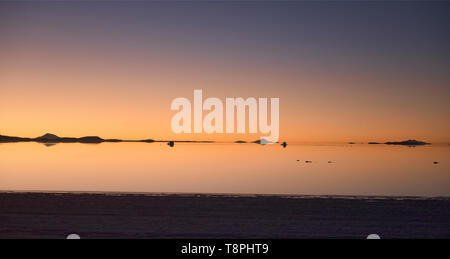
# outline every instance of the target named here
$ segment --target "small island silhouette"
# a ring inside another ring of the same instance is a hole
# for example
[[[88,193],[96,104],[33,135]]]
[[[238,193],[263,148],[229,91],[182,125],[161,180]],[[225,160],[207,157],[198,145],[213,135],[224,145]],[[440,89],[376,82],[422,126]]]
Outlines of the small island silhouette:
[[[425,145],[429,145],[432,143],[422,142],[424,141],[410,140],[405,140],[407,141],[395,142],[386,142],[383,144],[390,145],[398,145],[415,146]]]

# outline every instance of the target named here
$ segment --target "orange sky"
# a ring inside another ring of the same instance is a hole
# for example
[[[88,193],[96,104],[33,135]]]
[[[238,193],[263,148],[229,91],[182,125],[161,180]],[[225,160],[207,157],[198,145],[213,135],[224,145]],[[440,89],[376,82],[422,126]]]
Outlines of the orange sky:
[[[193,89],[203,89],[204,98],[217,97],[225,101],[225,97],[280,97],[280,140],[297,141],[334,141],[338,142],[399,140],[413,138],[436,142],[444,142],[449,140],[450,124],[448,118],[449,112],[441,107],[447,107],[445,96],[435,96],[419,89],[404,98],[398,98],[402,93],[367,92],[365,88],[358,91],[357,86],[362,85],[376,89],[378,84],[404,84],[410,87],[424,83],[420,78],[400,79],[379,79],[360,76],[350,78],[346,75],[322,75],[318,72],[299,73],[273,70],[262,78],[257,74],[264,69],[239,73],[228,72],[234,76],[225,76],[205,72],[209,68],[181,71],[175,76],[164,75],[164,71],[154,71],[151,67],[137,71],[117,71],[83,62],[71,58],[71,64],[55,64],[44,66],[36,59],[36,64],[31,64],[28,54],[24,60],[18,59],[1,67],[2,75],[1,102],[0,106],[1,134],[34,137],[49,132],[62,136],[72,136],[99,135],[106,138],[140,139],[145,138],[168,139],[256,140],[261,135],[224,135],[188,134],[176,135],[171,132],[170,121],[175,112],[170,110],[170,102],[177,97],[187,97],[193,102]],[[354,91],[340,91],[350,85],[355,86]],[[286,89],[274,87],[279,85],[300,87]]]
[[[380,141],[416,139],[434,142],[450,142],[449,74],[433,68],[440,66],[441,60],[434,59],[435,54],[424,49],[412,56],[405,52],[396,59],[388,58],[390,52],[385,45],[374,56],[370,51],[379,49],[361,49],[369,43],[340,40],[329,46],[323,35],[307,42],[301,36],[292,40],[288,30],[285,35],[277,29],[279,24],[267,33],[276,33],[283,40],[277,41],[275,37],[259,40],[261,36],[243,31],[233,24],[223,27],[217,26],[217,35],[209,31],[205,34],[201,29],[214,29],[214,25],[181,33],[177,29],[178,23],[172,20],[174,27],[149,23],[135,25],[141,20],[124,19],[118,23],[122,28],[110,27],[107,19],[99,19],[99,23],[82,26],[78,23],[88,23],[92,17],[76,16],[62,18],[58,16],[70,11],[85,15],[84,9],[55,12],[43,8],[31,14],[19,9],[9,12],[6,25],[0,28],[5,36],[0,41],[0,134],[6,135],[35,137],[48,132],[63,136],[79,137],[89,135],[96,135],[106,138],[140,139],[149,138],[160,139],[213,140],[226,141],[259,139],[260,134],[240,135],[172,134],[169,121],[176,112],[170,110],[171,101],[177,97],[186,97],[193,101],[193,89],[202,89],[204,97],[217,97],[223,100],[228,97],[280,97],[280,141],[319,142]],[[116,10],[110,12],[98,15],[112,15]],[[412,66],[396,66],[398,62]],[[427,44],[439,44],[431,39]],[[314,31],[322,32],[317,24]],[[223,33],[230,35],[226,38],[220,38]],[[416,58],[424,62],[413,63]]]

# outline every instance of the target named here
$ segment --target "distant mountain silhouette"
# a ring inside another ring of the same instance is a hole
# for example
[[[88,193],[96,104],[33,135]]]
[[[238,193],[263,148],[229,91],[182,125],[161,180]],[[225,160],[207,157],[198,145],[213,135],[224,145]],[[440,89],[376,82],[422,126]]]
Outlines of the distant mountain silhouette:
[[[96,136],[88,136],[79,138],[69,137],[60,137],[54,134],[48,133],[36,138],[27,138],[21,137],[0,135],[0,143],[27,142],[32,142],[47,143],[51,144],[56,143],[92,143],[115,142],[146,142],[144,143],[162,142],[195,143],[214,143],[214,141],[181,141],[159,140],[148,139],[140,140],[132,140],[110,139],[104,139],[100,137]],[[383,144],[390,145],[398,145],[413,146],[428,145],[431,144],[423,141],[411,140],[405,140],[407,141],[393,142],[386,142]],[[276,143],[264,139],[260,139],[250,143],[262,144],[261,145]],[[245,141],[239,140],[233,143],[249,143]],[[382,144],[377,142],[370,142],[367,144]],[[349,142],[349,144],[355,144],[355,142]],[[285,146],[285,142],[281,145]]]
[[[0,143],[17,142],[28,142],[51,143],[99,143],[107,141],[110,142],[118,142],[122,140],[105,140],[99,137],[95,136],[90,136],[79,138],[58,137],[57,135],[46,133],[45,135],[35,138],[27,138],[15,137],[0,135]]]
[[[88,136],[79,138],[69,137],[60,137],[54,134],[47,133],[42,136],[35,138],[27,138],[8,136],[0,135],[0,143],[25,142],[37,142],[46,144],[67,143],[92,143],[97,144],[95,143],[112,142],[143,142],[147,143],[160,142],[170,142],[191,143],[214,143],[214,141],[178,141],[156,140],[151,139],[137,140],[133,140],[111,139],[104,139],[100,137],[96,136]]]
[[[426,142],[414,140],[405,140],[407,141],[395,142],[387,142],[384,144],[391,145],[404,145],[411,146],[426,145],[431,144]]]
[[[28,142],[33,141],[33,140],[29,138],[25,138],[9,136],[0,135],[0,143],[4,143],[17,142]]]
[[[88,137],[84,137],[77,139],[80,141],[78,142],[85,143],[100,143],[105,141],[105,140],[97,136],[86,136]]]
[[[49,141],[54,140],[58,140],[61,138],[53,134],[47,133],[46,134],[35,139],[38,140],[47,140]]]
[[[105,140],[97,136],[90,136],[78,138],[68,137],[59,137],[56,135],[50,133],[46,133],[45,135],[38,137],[32,140],[34,141],[42,143],[100,143],[105,142]],[[118,140],[112,140],[115,141],[120,141]]]

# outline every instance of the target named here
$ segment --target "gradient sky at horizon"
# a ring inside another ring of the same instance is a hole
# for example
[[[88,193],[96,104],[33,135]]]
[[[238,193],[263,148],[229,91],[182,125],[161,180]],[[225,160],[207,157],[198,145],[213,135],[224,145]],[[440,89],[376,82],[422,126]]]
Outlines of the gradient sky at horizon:
[[[212,135],[200,134],[176,135],[171,132],[170,121],[175,112],[170,110],[170,102],[177,97],[187,97],[193,101],[193,89],[202,89],[205,97],[217,97],[223,100],[227,97],[280,97],[280,139],[289,141],[336,142],[417,139],[434,142],[450,142],[450,59],[449,2],[205,2],[201,1],[161,2],[0,2],[0,134],[34,137],[49,132],[62,136],[98,135],[107,138],[142,139],[177,139],[256,140],[261,134]]]

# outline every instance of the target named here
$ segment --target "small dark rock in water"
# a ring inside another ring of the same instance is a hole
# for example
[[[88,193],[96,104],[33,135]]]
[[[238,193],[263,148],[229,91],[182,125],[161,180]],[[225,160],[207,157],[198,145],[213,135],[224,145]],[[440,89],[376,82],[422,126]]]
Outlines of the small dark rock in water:
[[[433,164],[439,164],[439,162],[438,161],[434,161]]]
[[[304,162],[306,163],[311,163],[313,162],[308,160],[306,161]]]
[[[333,161],[328,161],[328,163],[333,163]]]
[[[300,162],[300,160],[295,160],[298,162]]]
[[[168,145],[171,147],[174,147],[174,141],[170,141],[169,143],[168,141]]]
[[[286,148],[287,144],[288,143],[284,142],[280,145],[284,147],[282,148]]]
[[[350,142],[347,144],[355,144],[355,142]]]
[[[367,144],[374,145],[380,144],[382,143],[376,142],[370,142]]]

